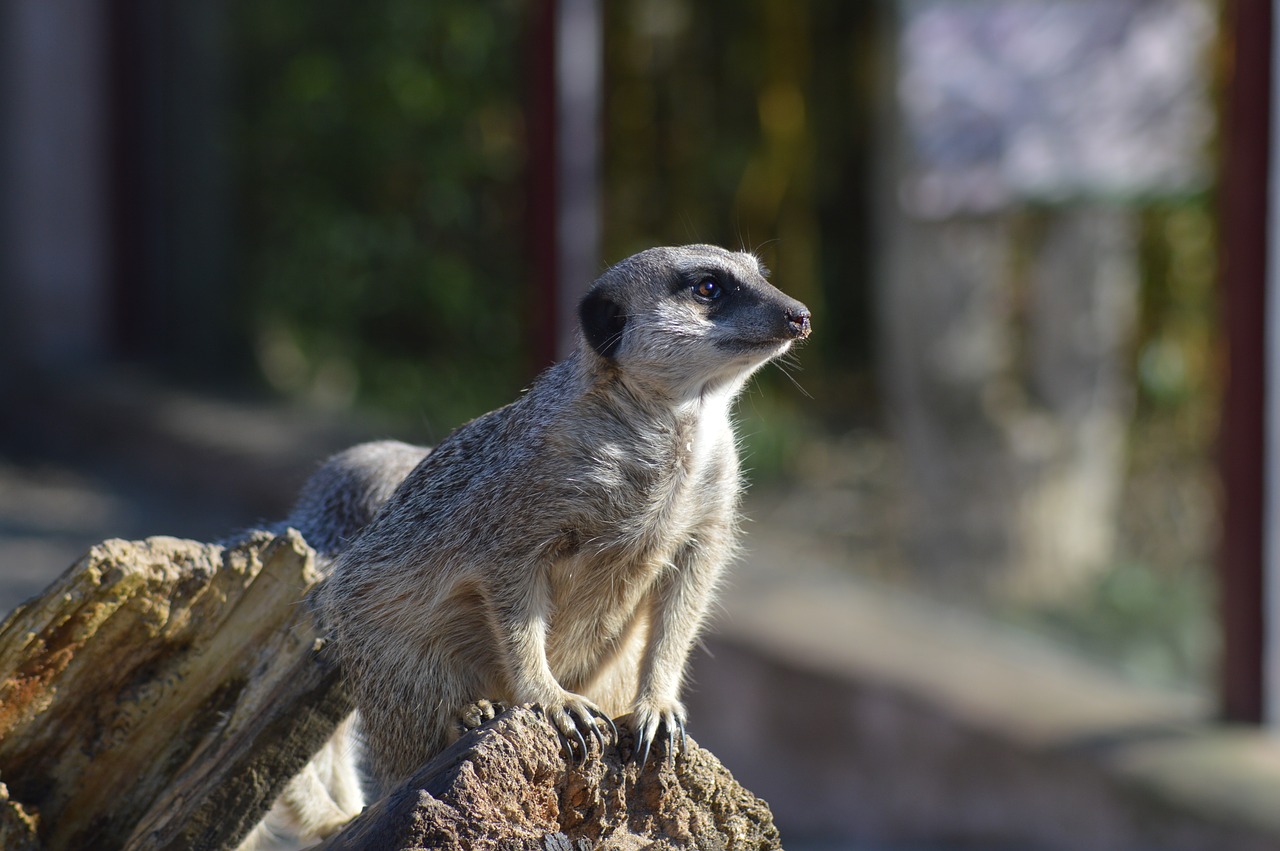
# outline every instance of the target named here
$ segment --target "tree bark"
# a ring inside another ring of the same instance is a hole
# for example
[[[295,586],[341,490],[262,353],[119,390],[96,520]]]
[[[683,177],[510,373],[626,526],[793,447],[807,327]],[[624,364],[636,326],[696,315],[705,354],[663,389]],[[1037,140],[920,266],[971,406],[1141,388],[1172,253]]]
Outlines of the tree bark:
[[[323,651],[305,597],[320,578],[310,547],[292,530],[277,538],[257,532],[233,548],[160,537],[138,542],[111,540],[98,545],[39,597],[14,611],[0,628],[0,841],[2,847],[132,849],[233,847],[266,811],[282,787],[352,709],[335,669]]]

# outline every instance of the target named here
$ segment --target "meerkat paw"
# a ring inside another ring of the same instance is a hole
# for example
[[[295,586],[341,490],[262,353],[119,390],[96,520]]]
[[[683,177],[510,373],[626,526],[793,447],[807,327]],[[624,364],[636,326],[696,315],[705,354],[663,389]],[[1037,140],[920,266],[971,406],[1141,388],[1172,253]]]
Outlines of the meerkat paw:
[[[630,759],[639,762],[642,772],[650,756],[651,748],[660,731],[665,730],[667,742],[667,758],[674,761],[676,737],[679,736],[681,751],[685,749],[687,739],[685,729],[687,714],[683,705],[678,701],[672,701],[665,706],[640,705],[634,710],[633,717],[634,743]]]
[[[503,712],[506,708],[502,703],[481,699],[462,707],[457,716],[457,731],[459,735],[475,729],[481,726]]]
[[[577,764],[582,764],[589,749],[583,732],[589,733],[596,739],[602,752],[608,742],[616,742],[618,738],[617,728],[607,714],[587,698],[565,691],[561,704],[557,706],[544,706],[547,717],[559,732],[562,744],[569,757]],[[608,728],[608,737],[604,728]]]

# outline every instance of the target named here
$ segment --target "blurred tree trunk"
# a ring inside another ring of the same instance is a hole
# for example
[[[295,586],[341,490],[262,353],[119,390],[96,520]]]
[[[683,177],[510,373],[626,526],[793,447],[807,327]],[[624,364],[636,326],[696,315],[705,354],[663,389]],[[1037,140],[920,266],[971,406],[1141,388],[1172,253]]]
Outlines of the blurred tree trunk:
[[[1126,435],[1133,408],[1134,388],[1129,367],[1136,330],[1139,281],[1136,213],[1120,207],[1081,205],[1051,212],[1033,250],[1030,278],[1032,285],[1026,319],[1029,404],[1007,412],[1005,428],[1014,438],[1011,444],[1022,480],[1019,486],[1017,563],[1011,592],[1036,597],[1069,592],[1111,562],[1115,548],[1121,491],[1127,465]]]
[[[947,588],[1039,600],[1069,594],[1109,562],[1115,540],[1117,503],[1124,472],[1124,438],[1132,396],[1125,363],[1135,324],[1137,269],[1134,215],[1119,207],[1084,205],[936,221],[912,219],[895,205],[881,286],[883,376],[892,419],[908,460],[904,535],[909,559],[925,581]]]

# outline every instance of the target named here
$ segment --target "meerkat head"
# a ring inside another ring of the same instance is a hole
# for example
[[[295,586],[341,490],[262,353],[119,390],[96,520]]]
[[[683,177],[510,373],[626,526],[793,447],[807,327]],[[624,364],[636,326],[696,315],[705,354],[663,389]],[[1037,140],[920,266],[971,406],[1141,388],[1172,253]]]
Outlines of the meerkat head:
[[[811,327],[811,314],[803,304],[779,291],[766,280],[766,271],[754,255],[705,245],[648,249],[616,264],[598,279],[580,304],[581,327],[585,350],[639,379],[661,383],[678,395],[700,394],[724,385],[741,384],[755,369],[786,352],[795,341],[808,337]]]

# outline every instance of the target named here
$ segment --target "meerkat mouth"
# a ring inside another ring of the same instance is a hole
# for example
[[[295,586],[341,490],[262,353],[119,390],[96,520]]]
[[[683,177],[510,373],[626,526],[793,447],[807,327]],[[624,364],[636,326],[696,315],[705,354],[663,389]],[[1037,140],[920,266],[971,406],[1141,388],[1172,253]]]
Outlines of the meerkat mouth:
[[[766,339],[734,338],[717,340],[715,345],[722,350],[738,354],[763,355],[769,352],[768,357],[774,357],[785,353],[796,339],[790,337],[782,338],[775,337]]]

